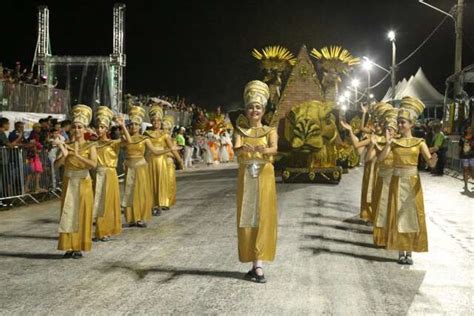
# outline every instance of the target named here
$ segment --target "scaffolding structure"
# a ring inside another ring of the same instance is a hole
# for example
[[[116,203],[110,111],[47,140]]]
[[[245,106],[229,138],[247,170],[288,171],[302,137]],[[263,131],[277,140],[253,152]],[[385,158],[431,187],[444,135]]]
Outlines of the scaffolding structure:
[[[109,88],[111,93],[110,108],[117,113],[121,113],[123,108],[123,85],[124,69],[126,65],[126,60],[124,40],[125,36],[125,4],[121,3],[116,3],[113,8],[113,52],[108,56],[54,56],[52,53],[49,32],[49,10],[47,6],[38,6],[38,39],[33,62],[33,66],[37,65],[37,72],[38,78],[46,77],[50,84],[53,79],[50,75],[52,67],[57,66],[83,66],[106,65],[107,69],[110,69],[111,75],[111,84]]]

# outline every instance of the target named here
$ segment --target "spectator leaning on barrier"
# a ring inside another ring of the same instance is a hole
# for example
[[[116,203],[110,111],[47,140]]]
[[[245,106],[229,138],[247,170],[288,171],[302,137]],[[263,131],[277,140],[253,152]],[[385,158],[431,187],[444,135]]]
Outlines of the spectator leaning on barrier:
[[[6,133],[9,129],[9,120],[6,118],[2,117],[1,119],[0,117],[0,147],[8,146],[9,144],[8,138]]]
[[[69,136],[71,125],[71,121],[69,120],[65,120],[61,122],[61,135],[64,137],[65,141],[65,142],[69,142],[70,137]]]
[[[469,191],[468,187],[468,183],[469,177],[474,180],[474,139],[473,132],[471,127],[467,127],[464,132],[459,142],[460,152],[459,156],[461,160],[463,168],[464,188],[465,191]]]
[[[432,147],[430,149],[430,153],[436,153],[438,157],[437,163],[433,171],[432,170],[433,175],[443,176],[444,172],[444,169],[446,154],[447,143],[445,134],[442,131],[442,126],[440,121],[436,120],[431,123],[434,134]]]

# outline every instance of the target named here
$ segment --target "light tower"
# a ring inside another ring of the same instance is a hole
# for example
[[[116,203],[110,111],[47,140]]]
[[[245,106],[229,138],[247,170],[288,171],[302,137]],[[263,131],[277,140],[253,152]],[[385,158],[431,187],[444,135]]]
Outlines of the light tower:
[[[48,71],[46,63],[47,58],[52,55],[51,48],[49,33],[49,11],[48,7],[43,5],[38,7],[38,37],[35,55],[36,60],[34,61],[38,66],[38,70],[37,74],[39,79],[42,76],[48,76]]]
[[[125,24],[125,4],[121,3],[116,3],[113,8],[113,52],[110,56],[112,66],[114,67],[113,76],[113,95],[112,110],[119,114],[123,109],[123,82],[124,68],[126,64],[126,58],[124,46]]]

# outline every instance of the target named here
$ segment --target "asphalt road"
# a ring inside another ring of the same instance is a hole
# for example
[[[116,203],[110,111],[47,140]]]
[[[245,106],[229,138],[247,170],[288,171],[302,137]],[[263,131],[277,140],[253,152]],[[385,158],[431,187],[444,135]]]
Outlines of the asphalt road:
[[[434,177],[422,174],[429,238],[430,252],[414,255],[415,264],[409,267],[396,264],[397,254],[374,248],[370,227],[357,219],[362,168],[351,170],[338,185],[281,184],[278,180],[279,232],[276,261],[265,266],[268,284],[257,284],[242,279],[249,266],[238,262],[235,216],[237,171],[235,165],[186,171],[178,173],[178,201],[176,206],[160,217],[154,218],[147,229],[129,228],[109,242],[94,243],[93,250],[80,260],[62,259],[62,253],[56,250],[59,202],[55,200],[41,204],[0,212],[0,314],[41,314],[45,315],[82,314],[254,314],[277,315],[283,314],[392,315],[421,314],[472,315],[473,297],[473,256],[474,195],[461,194],[463,182],[450,177]]]

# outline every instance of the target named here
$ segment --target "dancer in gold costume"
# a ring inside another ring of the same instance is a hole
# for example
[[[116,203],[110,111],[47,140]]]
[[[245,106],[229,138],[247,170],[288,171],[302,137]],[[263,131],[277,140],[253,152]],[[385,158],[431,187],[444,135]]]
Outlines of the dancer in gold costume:
[[[163,172],[163,180],[166,185],[167,189],[159,191],[161,195],[160,205],[163,210],[167,210],[176,203],[176,171],[174,159],[176,159],[181,169],[183,168],[183,162],[177,150],[178,150],[182,147],[178,147],[175,140],[171,138],[172,130],[174,126],[174,120],[173,116],[168,115],[163,118],[163,132],[167,134],[170,141],[175,150],[169,152],[165,155],[166,163],[166,171]]]
[[[371,161],[365,161],[362,183],[360,207],[360,218],[371,223],[373,220],[372,202],[373,188],[376,178],[375,159]],[[348,131],[353,145],[356,149],[360,156],[365,154],[370,144],[371,134],[366,134],[362,140],[358,139],[353,132],[352,127],[347,123],[341,120],[341,126]],[[379,118],[375,115],[376,109],[386,105],[385,103],[378,103],[371,108],[370,111],[372,115],[372,123],[374,128],[373,133],[377,136],[382,135],[382,127],[379,123]],[[365,112],[367,110],[362,107]]]
[[[390,183],[393,171],[393,157],[391,152],[383,161],[378,161],[377,159],[386,143],[386,136],[378,137],[374,135],[371,138],[371,144],[367,152],[366,161],[376,160],[377,177],[373,192],[372,204],[372,208],[374,215],[374,221],[373,236],[374,244],[378,246],[386,246],[386,226],[387,220],[388,198]],[[397,118],[398,110],[389,105],[387,105],[385,113],[383,113],[384,129],[387,132],[393,137],[395,137],[398,129]]]
[[[116,170],[118,160],[118,156],[121,144],[121,140],[112,140],[108,138],[108,133],[110,125],[114,116],[113,112],[107,106],[98,106],[95,116],[96,120],[96,132],[98,136],[97,147],[97,164],[95,182],[94,216],[96,217],[96,229],[95,234],[97,239],[103,241],[108,241],[112,235],[120,234],[122,230],[122,225],[120,199],[120,193],[118,177]],[[116,120],[123,131],[125,128],[123,118],[119,117]]]
[[[276,253],[277,231],[277,208],[275,179],[273,163],[273,155],[277,153],[278,136],[275,128],[263,126],[261,122],[269,96],[268,85],[258,80],[247,83],[244,92],[244,100],[246,108],[246,115],[248,119],[250,128],[237,127],[235,135],[235,150],[238,157],[239,167],[237,204],[238,253],[241,262],[253,262],[253,267],[245,276],[259,283],[266,282],[263,271],[263,261],[273,261]]]
[[[168,153],[172,152],[178,163],[182,166],[183,162],[179,154],[173,150],[175,146],[172,141],[169,134],[165,131],[161,130],[163,115],[163,110],[159,104],[152,104],[149,110],[149,115],[152,125],[152,130],[145,131],[144,135],[149,138],[154,147],[164,152],[158,156],[148,151],[147,157],[150,179],[151,177],[151,187],[153,202],[153,215],[157,216],[161,214],[161,209],[166,210],[171,206],[174,205],[176,193],[176,182],[174,172],[174,163]],[[172,164],[172,174],[170,174],[171,169],[169,165],[168,159],[170,159]]]
[[[55,163],[56,167],[64,164],[63,194],[61,208],[61,216],[59,226],[59,238],[58,249],[66,251],[64,258],[73,258],[77,259],[82,257],[82,251],[90,251],[92,243],[93,203],[94,201],[92,183],[89,173],[89,169],[95,168],[97,163],[97,158],[95,144],[84,140],[84,133],[92,118],[92,112],[91,108],[85,105],[76,105],[72,111],[72,125],[74,140],[73,142],[66,144],[59,142],[55,143],[61,151]]]
[[[148,137],[141,135],[140,130],[145,114],[145,110],[139,106],[130,106],[128,115],[130,119],[129,129],[130,135],[125,129],[124,133],[128,140],[126,147],[126,177],[124,194],[122,200],[122,206],[125,207],[125,214],[126,220],[129,226],[147,227],[145,221],[151,219],[153,202],[152,198],[151,183],[149,174],[147,161],[145,159],[145,151],[148,150],[157,156],[165,152],[155,148]]]
[[[387,221],[386,248],[399,251],[398,263],[413,265],[412,251],[421,252],[428,252],[428,242],[425,218],[423,195],[420,179],[417,168],[419,155],[423,155],[429,166],[434,167],[437,160],[436,154],[431,154],[428,147],[423,139],[412,137],[412,129],[418,116],[422,113],[425,106],[420,100],[405,96],[401,101],[398,117],[398,127],[401,137],[395,140],[387,130],[386,135],[387,142],[377,160],[382,161],[392,153],[394,167],[389,190]]]

